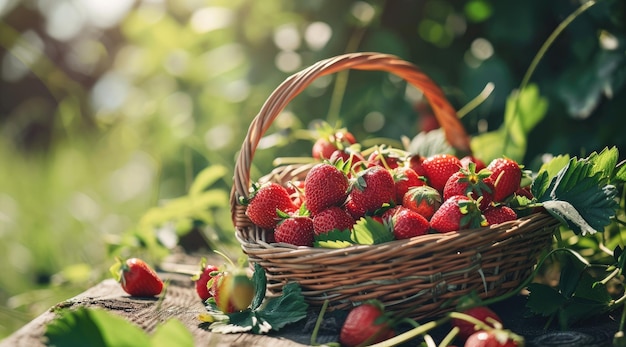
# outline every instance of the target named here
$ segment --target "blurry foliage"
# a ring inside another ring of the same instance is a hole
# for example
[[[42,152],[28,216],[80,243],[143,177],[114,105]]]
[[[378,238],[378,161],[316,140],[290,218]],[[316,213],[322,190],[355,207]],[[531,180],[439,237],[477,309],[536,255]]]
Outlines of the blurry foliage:
[[[449,1],[443,0],[349,1],[227,0],[3,1],[0,6],[0,195],[0,338],[58,301],[79,292],[103,278],[113,255],[143,252],[155,263],[188,233],[199,233],[206,247],[238,252],[230,217],[228,200],[235,157],[251,121],[273,89],[292,73],[319,60],[351,51],[376,51],[395,54],[418,65],[441,85],[455,107],[462,108],[492,82],[496,88],[480,105],[462,118],[480,154],[490,158],[507,149],[531,168],[537,168],[545,154],[583,155],[607,146],[617,146],[622,156],[626,153],[625,119],[626,99],[626,12],[624,1],[602,0],[575,20],[559,36],[540,61],[525,90],[517,90],[531,62],[548,35],[581,4],[571,0],[508,2],[489,0]],[[360,139],[371,137],[412,138],[432,120],[428,107],[398,79],[382,73],[355,71],[320,79],[295,99],[278,119],[255,155],[252,178],[269,171],[274,157],[310,155],[310,142],[299,135],[317,120],[339,121]],[[505,132],[508,143],[500,143],[496,135]],[[608,246],[622,242],[612,234]]]

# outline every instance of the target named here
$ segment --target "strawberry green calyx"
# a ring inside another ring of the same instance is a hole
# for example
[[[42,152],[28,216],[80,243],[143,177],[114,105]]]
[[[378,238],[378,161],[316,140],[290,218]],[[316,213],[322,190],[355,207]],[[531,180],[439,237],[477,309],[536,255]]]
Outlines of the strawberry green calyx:
[[[488,224],[487,220],[481,212],[479,206],[479,200],[475,200],[470,197],[470,199],[458,202],[459,210],[463,216],[461,217],[459,225],[461,229],[470,229],[482,227],[487,226]]]

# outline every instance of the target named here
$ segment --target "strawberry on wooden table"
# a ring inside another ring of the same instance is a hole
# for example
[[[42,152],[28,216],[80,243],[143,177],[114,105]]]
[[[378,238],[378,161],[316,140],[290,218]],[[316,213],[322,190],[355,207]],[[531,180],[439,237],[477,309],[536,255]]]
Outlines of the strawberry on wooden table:
[[[285,213],[294,212],[297,208],[292,199],[287,189],[278,183],[271,182],[260,186],[255,186],[255,190],[247,201],[246,214],[253,223],[261,228],[270,230],[275,228],[280,218],[277,211],[281,211]]]
[[[212,279],[213,275],[220,271],[217,266],[211,264],[207,264],[206,259],[202,258],[200,262],[200,268],[199,272],[192,276],[192,281],[194,281],[195,285],[196,292],[201,300],[204,302],[212,296],[209,291],[207,284]]]
[[[123,290],[132,296],[143,297],[151,297],[159,295],[163,289],[163,282],[152,268],[144,261],[138,258],[131,258],[124,261],[118,257],[116,263],[111,266],[110,271],[116,280],[120,283]]]
[[[340,332],[339,340],[342,346],[350,347],[377,343],[390,338],[395,334],[385,315],[384,307],[379,301],[373,300],[364,303],[351,309],[344,323]]]
[[[224,313],[231,313],[244,310],[251,304],[254,296],[255,289],[253,281],[247,275],[244,270],[235,270],[219,272],[207,283],[210,287],[210,293],[215,301],[216,306]]]

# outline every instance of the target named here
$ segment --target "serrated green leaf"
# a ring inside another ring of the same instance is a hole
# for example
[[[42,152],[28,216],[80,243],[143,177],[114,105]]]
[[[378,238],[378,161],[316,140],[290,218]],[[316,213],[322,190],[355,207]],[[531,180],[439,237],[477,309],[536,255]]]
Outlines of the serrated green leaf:
[[[254,310],[258,308],[261,304],[265,298],[267,282],[267,278],[264,270],[258,263],[254,263],[254,271],[252,280],[255,286],[255,293],[251,305],[251,309]]]
[[[529,294],[526,306],[532,313],[546,317],[554,314],[558,312],[562,305],[566,302],[566,298],[556,290],[549,286],[538,283],[532,283],[528,285]]]
[[[558,287],[563,296],[567,298],[571,297],[579,286],[585,269],[587,268],[588,264],[581,261],[578,257],[569,256],[558,259],[561,269],[560,278]],[[571,252],[566,254],[572,254]]]
[[[618,167],[617,171],[615,174],[614,180],[615,179],[624,182],[626,182],[626,166],[625,164],[626,162],[622,162]]]
[[[599,174],[601,180],[609,181],[613,176],[619,157],[619,153],[617,147],[612,147],[610,148],[606,147],[599,153],[595,152],[591,153],[588,157],[588,161],[592,166],[592,170],[591,175]]]
[[[268,299],[262,310],[256,310],[257,316],[269,324],[273,330],[278,330],[284,327],[285,325],[296,322],[306,317],[307,313],[308,305],[305,301],[301,291],[301,287],[296,282],[290,282],[285,285],[281,296]]]
[[[314,247],[331,248],[343,248],[348,247],[354,244],[351,238],[351,232],[346,230],[342,231],[337,229],[331,231],[327,233],[323,233],[315,236],[314,243]]]
[[[220,165],[212,165],[207,167],[198,173],[194,179],[189,189],[189,195],[196,195],[201,193],[217,181],[225,176],[228,171],[224,166]]]
[[[607,304],[593,300],[590,300],[583,298],[574,297],[563,307],[559,313],[559,321],[562,329],[565,329],[582,320],[587,319],[605,311],[608,307]]]
[[[195,345],[193,337],[189,330],[177,319],[169,319],[168,321],[157,327],[150,340],[151,342],[151,347],[168,347],[172,346],[183,347],[192,347]]]
[[[351,241],[357,244],[372,245],[387,242],[394,240],[393,234],[382,224],[369,217],[363,217],[355,223],[352,230]]]
[[[146,347],[150,346],[150,341],[144,331],[120,317],[106,311],[99,309],[90,309],[82,307],[75,310],[68,310],[61,313],[60,317],[53,320],[46,326],[45,336],[48,340],[48,344],[58,347],[81,346],[108,347],[117,346],[129,346]]]
[[[585,159],[571,158],[566,166],[561,169],[556,176],[550,179],[547,171],[540,172],[533,184],[533,192],[540,193],[536,195],[538,201],[542,203],[546,210],[577,233],[585,234],[603,230],[605,226],[609,224],[619,205],[615,200],[617,193],[616,187],[604,183],[602,172],[595,170],[593,163]]]

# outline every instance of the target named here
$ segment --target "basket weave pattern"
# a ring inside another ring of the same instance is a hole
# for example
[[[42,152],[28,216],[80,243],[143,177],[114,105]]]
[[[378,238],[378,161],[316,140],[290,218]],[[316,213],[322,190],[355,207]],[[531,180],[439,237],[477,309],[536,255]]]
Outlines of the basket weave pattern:
[[[250,262],[259,264],[266,270],[269,293],[277,295],[288,281],[298,281],[307,301],[313,305],[322,305],[325,300],[330,300],[331,309],[347,309],[360,302],[370,299],[380,299],[388,309],[415,319],[434,317],[452,309],[457,298],[473,291],[484,297],[492,297],[512,291],[529,275],[541,252],[550,247],[554,230],[559,224],[557,220],[545,213],[537,213],[510,222],[482,228],[439,234],[432,234],[370,246],[366,245],[337,249],[302,247],[273,242],[272,232],[257,227],[245,216],[245,207],[238,203],[238,197],[248,195],[250,184],[250,169],[253,156],[260,139],[288,103],[318,77],[347,69],[387,71],[400,77],[423,92],[451,144],[459,150],[469,151],[469,139],[457,118],[454,110],[436,84],[415,66],[394,56],[376,53],[354,53],[321,61],[289,77],[272,93],[250,125],[236,163],[231,198],[232,216],[237,238]],[[290,165],[277,168],[258,180],[285,184],[291,180],[303,180],[311,165]]]

